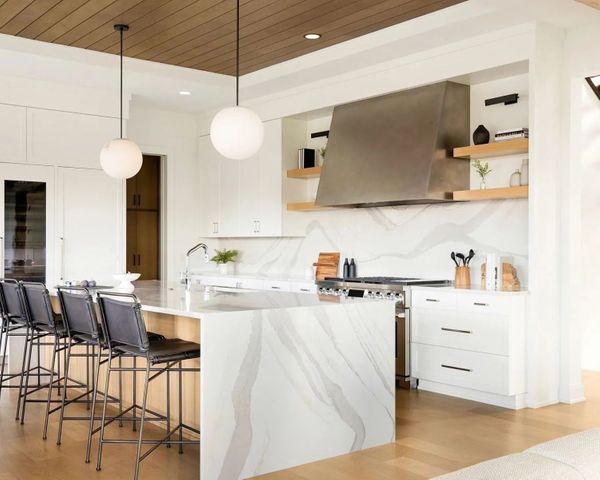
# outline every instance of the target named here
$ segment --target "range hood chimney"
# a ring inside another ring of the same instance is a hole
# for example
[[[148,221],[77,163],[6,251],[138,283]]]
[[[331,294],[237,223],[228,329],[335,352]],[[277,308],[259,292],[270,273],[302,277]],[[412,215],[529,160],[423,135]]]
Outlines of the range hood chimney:
[[[469,161],[452,158],[452,148],[469,144],[470,118],[470,90],[468,86],[450,82],[444,82],[335,107],[316,202],[316,206],[359,207],[446,202],[452,200],[452,191],[469,189]]]

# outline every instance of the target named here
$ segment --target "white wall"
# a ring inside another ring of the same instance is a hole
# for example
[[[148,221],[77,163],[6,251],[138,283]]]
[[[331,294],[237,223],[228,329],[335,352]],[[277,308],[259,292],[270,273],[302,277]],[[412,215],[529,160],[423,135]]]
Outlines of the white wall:
[[[177,280],[183,268],[185,252],[198,241],[198,201],[196,116],[189,114],[162,110],[142,105],[133,101],[130,107],[130,117],[127,127],[127,136],[138,144],[144,153],[165,156],[166,195],[161,221],[165,222],[164,227],[166,247],[162,261],[166,274],[162,278],[172,281]]]

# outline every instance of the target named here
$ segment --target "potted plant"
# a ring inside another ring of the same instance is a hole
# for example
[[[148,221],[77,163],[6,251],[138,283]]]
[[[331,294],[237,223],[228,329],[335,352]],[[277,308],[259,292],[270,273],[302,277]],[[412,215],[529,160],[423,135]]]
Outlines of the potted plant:
[[[482,163],[479,159],[475,159],[472,164],[475,169],[479,175],[481,179],[480,188],[482,189],[486,189],[486,180],[485,180],[487,175],[492,172],[492,168],[491,170],[488,163]]]
[[[231,265],[236,259],[239,253],[237,250],[233,250],[223,249],[221,250],[217,249],[215,250],[216,254],[211,258],[211,261],[215,262],[219,269],[220,274],[225,275],[232,273]]]

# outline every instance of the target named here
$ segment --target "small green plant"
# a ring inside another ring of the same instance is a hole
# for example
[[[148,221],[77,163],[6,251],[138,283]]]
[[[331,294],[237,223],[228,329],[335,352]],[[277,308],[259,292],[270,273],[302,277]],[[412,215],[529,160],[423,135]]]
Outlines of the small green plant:
[[[479,159],[475,159],[472,164],[475,169],[483,181],[488,174],[492,172],[492,169],[489,168],[489,164],[486,162],[487,163],[482,163]]]
[[[239,253],[237,250],[231,250],[225,249],[221,250],[215,249],[216,254],[210,260],[214,262],[218,265],[225,264],[232,262],[236,262],[235,261]]]
[[[324,146],[319,148],[319,152],[322,158],[324,159],[326,154],[326,146]]]

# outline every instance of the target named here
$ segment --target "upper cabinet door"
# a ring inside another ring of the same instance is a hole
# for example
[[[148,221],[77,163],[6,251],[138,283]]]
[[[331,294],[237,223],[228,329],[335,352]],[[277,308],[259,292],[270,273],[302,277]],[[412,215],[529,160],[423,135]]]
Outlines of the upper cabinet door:
[[[259,222],[257,232],[260,236],[278,236],[282,235],[283,200],[282,193],[283,178],[282,155],[282,120],[274,120],[264,123],[265,131],[264,142],[259,155],[260,180],[258,188]]]
[[[21,163],[26,162],[26,108],[17,106],[5,105],[0,105],[0,162]]]
[[[258,235],[260,228],[260,181],[261,171],[260,152],[249,159],[240,161],[238,165],[239,169],[239,191],[238,224],[237,235],[242,236],[254,236]]]
[[[219,228],[220,207],[219,184],[219,161],[218,154],[213,147],[208,135],[199,138],[198,148],[199,156],[198,183],[201,189],[200,196],[201,201],[200,204],[201,215],[200,224],[200,235],[206,237],[217,236]]]
[[[31,108],[27,110],[28,150],[28,163],[101,169],[99,158],[101,149],[111,140],[119,136],[119,119],[47,110],[40,110]]]
[[[137,175],[137,183],[136,187],[137,195],[137,201],[136,199],[137,208],[145,210],[158,210],[160,201],[159,197],[160,187],[159,183],[160,175],[160,157],[154,156],[144,155],[142,167]]]
[[[239,223],[239,185],[240,179],[239,174],[240,170],[239,165],[240,161],[228,159],[217,154],[218,156],[219,182],[219,209],[218,236],[235,236],[239,235],[238,227]]]

